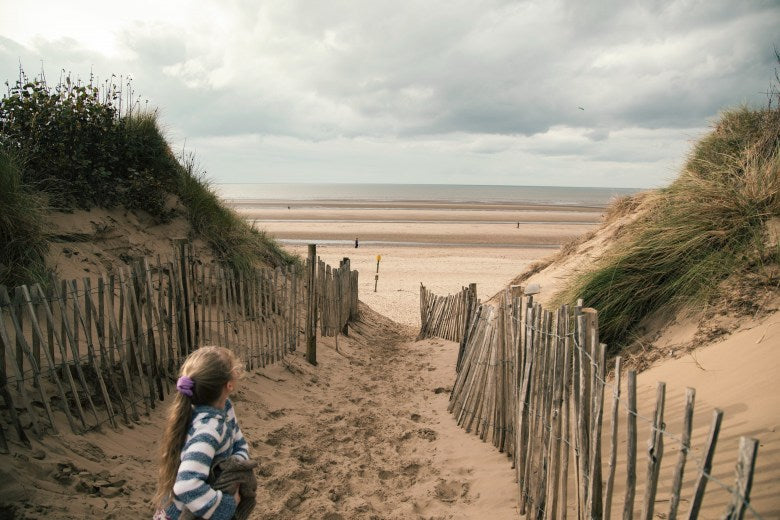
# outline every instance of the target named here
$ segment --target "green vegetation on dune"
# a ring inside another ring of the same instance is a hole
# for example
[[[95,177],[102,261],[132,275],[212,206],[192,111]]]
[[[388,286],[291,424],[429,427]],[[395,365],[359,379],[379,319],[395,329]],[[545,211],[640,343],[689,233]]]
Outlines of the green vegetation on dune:
[[[657,312],[673,312],[692,305],[706,302],[716,295],[719,287],[729,276],[760,271],[768,266],[780,264],[780,252],[777,247],[766,247],[766,221],[780,216],[780,109],[770,104],[768,108],[757,110],[742,108],[725,112],[710,133],[696,144],[679,177],[667,188],[644,194],[638,202],[639,216],[623,229],[618,239],[592,269],[579,274],[559,297],[560,301],[571,301],[582,297],[586,305],[598,309],[601,340],[608,344],[613,353],[627,343],[643,319]],[[620,201],[621,205],[631,207],[630,201]]]
[[[115,104],[120,98],[115,87],[105,87],[102,92],[95,86],[75,84],[68,79],[53,88],[40,81],[29,82],[22,77],[0,102],[0,143],[22,157],[24,182],[46,193],[50,205],[57,209],[125,206],[130,209],[143,209],[157,216],[163,216],[165,193],[173,191],[176,185],[176,161],[158,130],[153,115],[131,111],[122,116]]]
[[[174,216],[165,203],[172,194],[178,196],[185,208],[193,230],[193,237],[201,237],[212,246],[218,260],[233,268],[246,268],[261,262],[275,266],[289,264],[297,259],[281,249],[274,240],[251,226],[223,204],[191,163],[184,165],[176,158],[160,129],[154,112],[144,112],[123,98],[123,91],[114,84],[95,85],[72,82],[70,78],[53,87],[40,80],[28,81],[23,74],[0,101],[0,203],[0,235],[3,251],[0,258],[0,283],[10,284],[39,279],[43,274],[42,259],[46,242],[42,227],[44,204],[57,210],[122,207],[146,211],[162,222]]]
[[[13,156],[0,145],[0,284],[12,286],[27,282],[43,282],[46,275],[44,259],[48,246],[44,231],[43,201],[41,196],[23,184],[21,180],[22,174],[18,163]]]

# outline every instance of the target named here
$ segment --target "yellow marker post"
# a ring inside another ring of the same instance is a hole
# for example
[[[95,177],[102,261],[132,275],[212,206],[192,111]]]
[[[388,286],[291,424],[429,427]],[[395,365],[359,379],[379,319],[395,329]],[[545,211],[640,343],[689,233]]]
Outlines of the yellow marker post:
[[[381,259],[381,255],[377,255],[376,257],[377,263],[377,265],[375,277],[375,285],[374,292],[377,292],[377,288],[379,275],[378,276],[379,270],[379,266]]]

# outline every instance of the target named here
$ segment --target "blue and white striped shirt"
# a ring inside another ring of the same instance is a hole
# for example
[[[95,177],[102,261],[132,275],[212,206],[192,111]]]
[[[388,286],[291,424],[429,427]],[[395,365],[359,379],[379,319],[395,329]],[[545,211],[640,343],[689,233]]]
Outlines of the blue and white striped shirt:
[[[249,460],[248,446],[238,425],[232,404],[228,398],[224,410],[209,406],[196,406],[193,410],[191,424],[181,454],[181,461],[173,488],[173,502],[165,510],[167,517],[176,520],[185,508],[198,517],[215,520],[229,520],[234,515],[237,505],[232,495],[225,494],[210,487],[207,482],[211,467],[232,456]]]

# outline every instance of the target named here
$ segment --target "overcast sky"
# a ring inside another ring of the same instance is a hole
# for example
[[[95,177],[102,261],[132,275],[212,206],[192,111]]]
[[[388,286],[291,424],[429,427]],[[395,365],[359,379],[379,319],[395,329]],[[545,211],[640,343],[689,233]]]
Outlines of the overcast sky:
[[[664,185],[674,178],[690,147],[722,109],[743,104],[762,106],[776,66],[773,46],[780,47],[780,1],[696,0],[674,1],[393,1],[254,1],[250,0],[94,2],[84,0],[0,1],[0,79],[15,81],[20,60],[29,76],[37,74],[42,64],[50,82],[64,69],[81,77],[131,75],[136,92],[159,110],[160,121],[177,150],[186,143],[214,182],[374,182],[649,187]]]

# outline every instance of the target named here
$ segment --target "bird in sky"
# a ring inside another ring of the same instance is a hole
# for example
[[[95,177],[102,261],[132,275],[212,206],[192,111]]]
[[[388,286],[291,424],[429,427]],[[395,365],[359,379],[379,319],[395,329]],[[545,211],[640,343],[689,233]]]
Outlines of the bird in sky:
[[[584,107],[578,106],[578,110],[579,109],[583,111],[586,109],[582,108]]]

